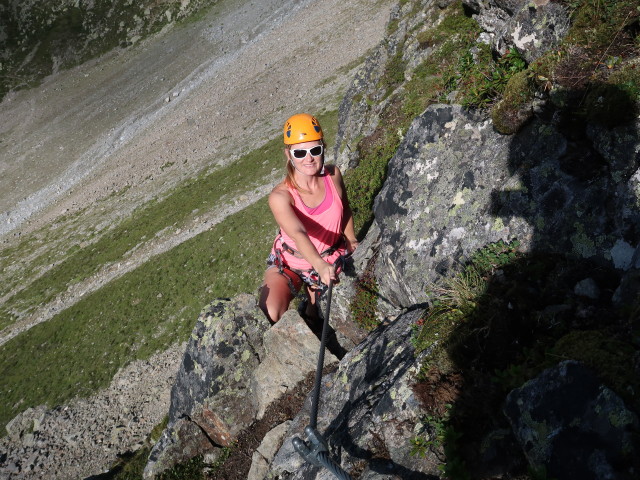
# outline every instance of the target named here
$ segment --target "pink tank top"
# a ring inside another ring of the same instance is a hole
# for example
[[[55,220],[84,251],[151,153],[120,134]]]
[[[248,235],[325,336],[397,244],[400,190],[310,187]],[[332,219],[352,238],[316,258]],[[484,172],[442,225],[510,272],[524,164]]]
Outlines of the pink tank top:
[[[296,189],[289,187],[288,189],[294,200],[293,208],[295,213],[305,227],[312,243],[320,254],[338,243],[342,236],[343,208],[343,203],[330,176],[325,174],[324,178],[325,192],[325,198],[318,207],[310,208],[305,205]],[[305,259],[299,258],[283,250],[282,254],[285,262],[291,268],[306,270],[312,268],[310,264]],[[343,246],[330,255],[323,257],[328,263],[334,263],[340,255],[345,254],[345,249]],[[281,231],[282,240],[293,249],[297,250],[295,243],[285,232]]]
[[[323,177],[324,179],[325,191],[325,196],[322,202],[318,206],[314,207],[309,207],[301,201],[307,214],[312,215],[318,215],[324,212],[330,208],[332,204],[333,200],[333,190],[329,184],[333,185],[333,183],[327,174]],[[296,190],[296,194],[300,195]]]

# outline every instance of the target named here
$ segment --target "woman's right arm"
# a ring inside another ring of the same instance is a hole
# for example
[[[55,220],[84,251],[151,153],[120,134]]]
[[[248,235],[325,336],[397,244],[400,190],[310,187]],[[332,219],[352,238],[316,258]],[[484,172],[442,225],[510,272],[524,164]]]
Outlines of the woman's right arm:
[[[296,248],[318,273],[323,283],[328,285],[330,280],[337,280],[334,266],[328,263],[322,258],[309,238],[306,229],[292,208],[291,197],[288,191],[284,188],[280,187],[276,187],[269,196],[269,205],[276,221],[281,229],[295,242]]]

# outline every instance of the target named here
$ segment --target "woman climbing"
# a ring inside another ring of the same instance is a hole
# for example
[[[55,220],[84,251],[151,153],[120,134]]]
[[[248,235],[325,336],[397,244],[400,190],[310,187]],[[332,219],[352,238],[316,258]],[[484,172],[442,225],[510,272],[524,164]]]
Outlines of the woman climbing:
[[[284,150],[287,172],[285,179],[273,189],[269,197],[269,205],[280,230],[276,238],[270,255],[260,298],[260,307],[272,323],[277,322],[286,311],[291,301],[304,283],[308,297],[307,314],[311,317],[316,317],[316,294],[332,281],[337,282],[340,269],[340,261],[346,253],[352,253],[358,245],[355,235],[352,216],[340,170],[336,166],[323,164],[325,146],[321,126],[314,116],[303,113],[290,117],[284,124]]]

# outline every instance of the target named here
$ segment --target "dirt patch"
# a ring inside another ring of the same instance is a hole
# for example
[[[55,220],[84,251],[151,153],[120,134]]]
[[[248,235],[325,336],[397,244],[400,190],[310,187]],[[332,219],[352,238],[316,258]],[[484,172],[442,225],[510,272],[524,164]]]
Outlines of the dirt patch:
[[[245,480],[250,469],[252,461],[252,456],[267,433],[276,426],[294,418],[300,411],[306,399],[310,394],[314,384],[315,372],[310,372],[306,378],[268,407],[263,418],[253,424],[240,435],[229,457],[218,470],[210,474],[207,478],[222,480]],[[323,376],[336,370],[336,365],[323,369]]]
[[[433,367],[425,374],[425,378],[421,381],[413,385],[413,389],[424,410],[429,414],[441,417],[445,415],[447,411],[447,405],[455,402],[458,398],[462,389],[464,377],[458,372],[445,374],[437,368]]]

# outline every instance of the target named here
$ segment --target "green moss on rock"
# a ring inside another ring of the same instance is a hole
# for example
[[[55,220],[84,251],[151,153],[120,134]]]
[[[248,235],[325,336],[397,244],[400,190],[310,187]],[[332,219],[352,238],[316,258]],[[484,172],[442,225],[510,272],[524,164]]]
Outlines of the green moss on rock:
[[[593,85],[586,96],[584,104],[584,110],[588,119],[609,126],[613,126],[633,120],[638,114],[638,107],[640,103],[640,65],[628,64],[623,68],[611,74],[605,82],[598,82]]]
[[[508,81],[505,88],[502,99],[491,111],[491,117],[497,131],[504,134],[512,134],[517,132],[533,115],[532,104],[535,90],[528,71],[524,70],[514,74]]]
[[[588,330],[584,331],[571,331],[556,342],[550,353],[555,358],[563,358],[577,360],[592,368],[607,384],[613,390],[623,398],[631,403],[637,411],[640,406],[640,381],[631,366],[634,362],[634,356],[635,352],[631,345],[615,338],[609,337],[605,332],[598,330]]]

